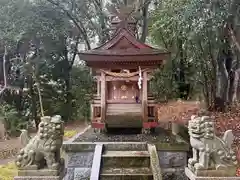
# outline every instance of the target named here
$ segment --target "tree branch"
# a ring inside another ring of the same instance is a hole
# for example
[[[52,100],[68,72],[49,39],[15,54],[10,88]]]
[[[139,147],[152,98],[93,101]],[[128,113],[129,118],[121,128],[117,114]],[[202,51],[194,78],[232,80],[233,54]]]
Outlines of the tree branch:
[[[146,39],[148,32],[148,10],[150,2],[151,1],[146,0],[145,2],[149,2],[147,3],[146,3],[144,7],[142,9],[143,17],[143,21],[142,32],[140,40],[143,42],[147,41],[146,40]]]
[[[60,4],[55,2],[51,0],[46,0],[50,3],[56,6],[62,10],[62,11],[66,13],[66,14],[69,18],[69,19],[73,21],[73,22],[76,26],[77,28],[83,36],[83,38],[87,46],[88,50],[92,49],[91,48],[90,42],[87,36],[87,33],[83,25],[83,24],[79,19],[77,23],[77,21],[72,15],[71,13],[64,8],[60,6]],[[78,23],[79,21],[79,25]]]

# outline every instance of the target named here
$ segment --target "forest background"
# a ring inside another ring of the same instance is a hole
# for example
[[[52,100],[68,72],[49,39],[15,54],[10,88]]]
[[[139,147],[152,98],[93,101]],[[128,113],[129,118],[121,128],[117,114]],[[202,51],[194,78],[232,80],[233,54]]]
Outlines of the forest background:
[[[235,122],[239,121],[240,79],[240,55],[240,29],[240,18],[239,14],[240,4],[239,0],[137,0],[133,1],[121,0],[18,0],[0,0],[0,78],[1,86],[0,95],[1,101],[0,114],[8,130],[11,135],[19,134],[19,130],[31,124],[38,125],[41,116],[60,114],[65,122],[76,121],[89,122],[90,102],[94,96],[96,88],[91,72],[79,58],[78,54],[80,50],[89,50],[103,43],[111,38],[110,20],[109,16],[112,10],[124,4],[133,4],[138,15],[137,24],[138,29],[137,38],[142,42],[166,49],[171,52],[171,57],[163,68],[158,68],[154,73],[150,86],[153,95],[159,103],[159,109],[163,108],[163,103],[180,99],[194,101],[198,100],[208,110],[218,117],[221,127],[227,128],[226,123],[235,128],[240,129]],[[181,119],[182,113],[180,109],[181,114],[171,113],[167,118]],[[181,105],[177,108],[183,108],[187,111],[185,107]]]

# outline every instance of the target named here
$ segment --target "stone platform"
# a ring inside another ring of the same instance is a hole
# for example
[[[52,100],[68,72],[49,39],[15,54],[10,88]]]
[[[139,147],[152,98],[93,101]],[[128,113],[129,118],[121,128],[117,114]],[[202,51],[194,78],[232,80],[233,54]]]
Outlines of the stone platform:
[[[62,180],[64,177],[66,172],[65,170],[65,166],[63,158],[61,161],[61,167],[59,169],[55,170],[48,169],[32,170],[22,169],[18,170],[18,176],[14,177],[14,180],[48,180]]]
[[[187,166],[185,169],[185,173],[187,177],[191,180],[240,180],[240,177],[234,176],[236,177],[219,176],[221,175],[221,171],[214,170],[216,171],[212,172],[214,171],[210,171],[208,170],[204,172],[206,173],[201,173],[205,175],[203,176],[204,175],[200,176],[198,174],[198,176],[193,173]],[[209,173],[209,176],[207,176],[207,173]],[[223,173],[222,175],[224,175]],[[217,177],[218,176],[220,177]]]
[[[32,176],[24,177],[18,176],[13,178],[15,179],[13,180],[62,180],[63,178],[64,177],[56,176],[44,176],[40,177],[42,176],[36,177],[37,176]]]
[[[90,140],[87,139],[89,131],[90,127],[85,131],[88,131],[87,133],[80,133],[71,139],[63,143],[63,150],[65,151],[66,159],[66,163],[67,173],[64,180],[74,180],[76,179],[90,177],[91,172],[93,164],[93,159],[95,155],[95,149],[97,145],[101,144],[104,146],[103,151],[146,151],[148,144],[153,144],[156,148],[156,150],[162,174],[163,180],[185,180],[187,179],[184,173],[184,169],[187,164],[187,153],[189,150],[189,146],[180,136],[171,135],[171,138],[166,137],[167,140],[162,141],[158,141],[159,137],[153,136],[148,139],[152,140],[147,142],[148,138],[143,137],[144,141],[140,140],[136,141],[122,141],[121,142],[122,138],[115,138],[115,141],[109,141],[112,139],[108,139],[104,142],[105,138],[100,139],[97,133],[90,135]],[[135,140],[133,136],[130,135],[131,140]],[[123,135],[123,139],[127,138],[127,135]],[[142,137],[142,135],[135,135],[139,137]],[[97,137],[99,138],[94,138],[93,136]],[[110,138],[111,134],[108,138]]]

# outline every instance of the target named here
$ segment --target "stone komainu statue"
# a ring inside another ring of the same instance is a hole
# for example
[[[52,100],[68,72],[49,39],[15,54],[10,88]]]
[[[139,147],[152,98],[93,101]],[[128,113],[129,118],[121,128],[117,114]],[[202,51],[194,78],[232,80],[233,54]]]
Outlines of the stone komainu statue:
[[[63,122],[61,121],[61,117],[57,115],[53,117],[45,117],[41,118],[41,120],[37,134],[32,139],[28,136],[27,131],[23,131],[20,137],[21,141],[25,147],[21,150],[17,157],[16,164],[19,169],[44,169],[42,168],[56,169],[60,168],[61,161],[60,156],[60,149],[62,145],[64,132]]]
[[[214,123],[211,118],[207,116],[201,117],[192,117],[190,121],[188,126],[190,138],[190,143],[192,147],[193,154],[193,158],[189,159],[188,166],[193,172],[197,170],[231,170],[228,168],[234,167],[238,164],[236,156],[231,147],[234,139],[233,135],[232,130],[227,130],[224,134],[222,139],[216,136],[214,132]]]

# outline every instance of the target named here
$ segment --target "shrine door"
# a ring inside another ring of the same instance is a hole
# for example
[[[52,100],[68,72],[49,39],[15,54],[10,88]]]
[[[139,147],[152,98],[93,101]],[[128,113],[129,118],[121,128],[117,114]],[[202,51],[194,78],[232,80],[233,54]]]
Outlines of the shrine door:
[[[117,81],[115,82],[109,82],[108,85],[108,99],[114,101],[118,101],[123,102],[121,101],[135,102],[135,97],[137,96],[139,97],[140,95],[139,90],[137,84],[137,82],[131,81]]]

